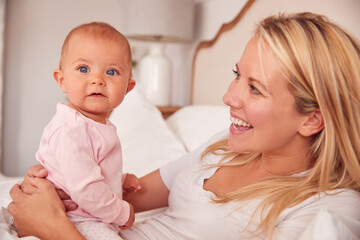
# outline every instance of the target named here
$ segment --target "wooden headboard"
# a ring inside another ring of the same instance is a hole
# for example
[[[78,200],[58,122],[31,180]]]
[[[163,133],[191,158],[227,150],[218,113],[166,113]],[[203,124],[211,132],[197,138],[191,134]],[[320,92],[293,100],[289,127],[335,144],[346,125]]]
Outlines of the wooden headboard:
[[[293,0],[289,1],[281,0],[248,0],[237,16],[231,22],[223,24],[213,40],[200,42],[195,51],[192,68],[191,99],[191,104],[203,104],[222,105],[222,97],[226,91],[228,86],[234,77],[232,71],[235,66],[235,63],[239,60],[246,45],[252,36],[252,32],[257,22],[266,17],[281,12],[290,13],[308,11],[314,12],[328,16],[332,21],[336,22],[360,40],[360,30],[359,26],[360,20],[360,0]]]

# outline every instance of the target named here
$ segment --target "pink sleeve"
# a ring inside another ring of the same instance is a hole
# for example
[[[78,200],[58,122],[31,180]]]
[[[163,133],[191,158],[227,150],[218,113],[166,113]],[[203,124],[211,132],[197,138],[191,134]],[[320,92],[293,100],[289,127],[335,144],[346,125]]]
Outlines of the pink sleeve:
[[[49,145],[58,163],[60,173],[63,177],[64,184],[73,201],[77,203],[81,208],[95,217],[99,218],[106,223],[114,223],[122,226],[128,221],[130,212],[129,204],[116,196],[110,188],[105,182],[100,169],[93,156],[97,154],[98,149],[93,149],[93,144],[90,139],[86,126],[78,125],[76,127],[59,129],[51,138]]]
[[[127,174],[128,173],[123,173],[122,176],[122,187],[124,185]]]

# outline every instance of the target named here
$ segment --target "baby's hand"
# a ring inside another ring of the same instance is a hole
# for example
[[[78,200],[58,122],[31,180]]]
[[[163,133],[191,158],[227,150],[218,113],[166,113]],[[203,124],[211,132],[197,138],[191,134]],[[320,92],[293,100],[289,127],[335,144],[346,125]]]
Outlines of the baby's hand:
[[[140,181],[139,180],[134,174],[128,174],[130,173],[126,174],[126,177],[123,184],[123,189],[124,193],[135,193],[141,189]]]
[[[119,226],[119,228],[123,230],[131,228],[135,220],[135,215],[133,207],[129,202],[130,210],[130,212],[129,219],[125,225],[123,226]]]

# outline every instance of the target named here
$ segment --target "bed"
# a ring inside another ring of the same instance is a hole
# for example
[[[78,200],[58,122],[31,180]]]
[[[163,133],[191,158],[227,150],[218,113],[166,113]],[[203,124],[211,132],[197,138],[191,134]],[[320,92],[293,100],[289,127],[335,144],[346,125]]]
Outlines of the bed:
[[[238,60],[247,42],[251,36],[251,32],[255,22],[268,15],[283,11],[289,12],[310,10],[325,14],[350,30],[354,30],[353,34],[360,39],[360,29],[356,26],[360,19],[357,13],[360,8],[360,1],[354,0],[343,1],[339,0],[303,1],[291,1],[291,3],[284,3],[280,0],[249,0],[233,21],[223,24],[215,38],[209,41],[200,42],[194,53],[192,71],[191,104],[183,107],[174,114],[165,120],[156,106],[147,101],[143,94],[139,85],[129,94],[121,105],[111,113],[110,119],[117,127],[118,134],[122,143],[124,164],[124,172],[134,173],[138,176],[142,176],[179,157],[187,152],[195,149],[213,135],[229,127],[229,108],[222,103],[222,96],[226,91],[228,85],[233,78],[232,69]],[[8,193],[14,183],[22,180],[18,178],[8,178],[0,176],[0,202],[1,206],[0,223],[0,239],[19,239],[9,229],[9,217],[5,208],[11,200]],[[38,239],[33,237],[21,239]],[[319,230],[314,229],[312,233]]]

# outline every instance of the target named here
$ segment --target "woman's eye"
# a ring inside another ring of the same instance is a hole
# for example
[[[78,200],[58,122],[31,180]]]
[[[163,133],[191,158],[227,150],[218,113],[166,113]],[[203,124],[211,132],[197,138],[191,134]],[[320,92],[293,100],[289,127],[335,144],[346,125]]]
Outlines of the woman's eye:
[[[238,71],[233,69],[234,70],[232,70],[236,78],[239,79],[240,75]]]
[[[107,70],[106,74],[107,72],[107,75],[115,76],[114,75],[118,74],[116,70]]]
[[[256,87],[251,84],[249,84],[250,89],[253,94],[261,94],[261,93]]]
[[[87,73],[89,71],[87,67],[82,66],[77,69],[82,73]]]

